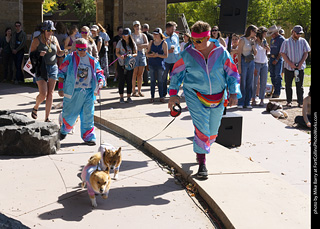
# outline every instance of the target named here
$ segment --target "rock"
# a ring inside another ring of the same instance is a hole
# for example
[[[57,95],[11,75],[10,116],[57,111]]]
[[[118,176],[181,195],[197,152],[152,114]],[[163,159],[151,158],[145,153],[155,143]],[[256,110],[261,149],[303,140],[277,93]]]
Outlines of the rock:
[[[26,226],[21,223],[21,222],[9,217],[5,216],[5,215],[0,213],[0,227],[2,228],[19,229],[28,229],[30,228]]]
[[[54,154],[60,148],[59,131],[59,127],[56,123],[42,122],[38,122],[33,120],[29,118],[24,114],[12,113],[9,111],[5,111],[1,110],[0,113],[0,155],[10,155],[29,156]]]

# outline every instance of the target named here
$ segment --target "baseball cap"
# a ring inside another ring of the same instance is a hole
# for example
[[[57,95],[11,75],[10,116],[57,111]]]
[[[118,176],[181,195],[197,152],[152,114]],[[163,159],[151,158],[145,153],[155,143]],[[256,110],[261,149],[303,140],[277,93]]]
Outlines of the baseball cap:
[[[298,34],[303,34],[304,32],[303,31],[303,27],[299,25],[295,25],[297,26],[294,26],[293,31],[297,33]]]
[[[100,28],[96,25],[92,25],[91,30],[95,30],[98,31],[99,29]]]
[[[131,35],[131,31],[130,28],[124,28],[123,31],[122,35]]]
[[[162,34],[162,29],[160,28],[156,28],[153,32],[153,34]]]
[[[133,22],[133,26],[137,25],[136,24],[140,25],[140,22],[136,20],[136,21]]]

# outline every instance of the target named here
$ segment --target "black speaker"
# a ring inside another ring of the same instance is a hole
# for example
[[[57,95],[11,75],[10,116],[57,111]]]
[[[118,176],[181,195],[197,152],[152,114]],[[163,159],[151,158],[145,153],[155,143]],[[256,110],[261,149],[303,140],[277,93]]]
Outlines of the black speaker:
[[[246,26],[248,8],[249,0],[221,0],[220,14],[219,23],[219,30],[225,33],[229,33],[244,34]]]
[[[242,135],[242,116],[231,112],[227,112],[226,115],[223,115],[222,118],[218,133],[218,137],[216,138],[216,142],[224,146],[229,147],[239,146],[241,145]]]

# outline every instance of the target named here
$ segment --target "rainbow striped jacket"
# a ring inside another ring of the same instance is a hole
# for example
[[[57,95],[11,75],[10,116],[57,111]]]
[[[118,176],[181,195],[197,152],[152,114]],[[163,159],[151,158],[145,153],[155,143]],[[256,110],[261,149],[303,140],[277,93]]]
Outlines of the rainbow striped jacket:
[[[202,53],[196,49],[195,49],[193,45],[188,46],[180,55],[180,59],[176,62],[170,75],[171,80],[168,92],[170,96],[174,96],[178,94],[179,88],[183,81],[183,86],[187,88],[192,89],[204,95],[212,95],[222,93],[227,87],[230,94],[237,94],[237,98],[241,98],[240,85],[240,76],[229,52],[215,39],[210,39],[211,42],[214,42],[214,46],[208,56],[208,60],[206,60]]]
[[[78,66],[80,61],[80,56],[76,53],[78,52],[74,51],[66,56],[63,61],[59,68],[58,78],[62,78],[64,79],[64,83],[63,87],[64,95],[67,98],[71,99],[73,94],[76,81],[77,75]],[[94,93],[97,93],[99,89],[99,82],[103,81],[103,85],[107,85],[106,84],[104,73],[100,66],[99,61],[89,54],[87,53],[91,67],[92,77],[92,86],[91,88],[93,89]]]

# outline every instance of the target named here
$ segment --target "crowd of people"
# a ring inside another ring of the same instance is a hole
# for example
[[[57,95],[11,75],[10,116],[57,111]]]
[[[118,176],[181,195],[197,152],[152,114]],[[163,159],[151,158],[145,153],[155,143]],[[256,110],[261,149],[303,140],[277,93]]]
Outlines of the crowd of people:
[[[149,34],[149,24],[141,25],[139,21],[134,21],[131,28],[117,27],[118,34],[111,39],[104,28],[100,24],[78,28],[73,24],[68,31],[64,24],[60,22],[55,24],[50,21],[46,21],[47,25],[51,25],[54,30],[43,30],[45,26],[40,24],[33,35],[33,41],[28,53],[36,50],[43,52],[39,54],[45,58],[47,75],[45,82],[40,81],[41,77],[35,77],[40,91],[32,117],[36,117],[36,112],[40,103],[46,99],[47,110],[46,121],[50,112],[50,102],[55,84],[53,81],[57,78],[58,68],[67,54],[76,51],[75,42],[77,38],[83,38],[88,42],[87,52],[98,60],[105,76],[109,78],[109,63],[114,59],[118,59],[115,63],[115,79],[118,83],[120,98],[120,103],[125,103],[123,96],[125,84],[127,85],[127,103],[133,103],[132,97],[145,97],[141,90],[142,84],[147,85],[150,78],[151,103],[155,102],[155,86],[158,85],[159,99],[160,103],[165,101],[169,76],[176,62],[181,58],[180,54],[189,46],[193,46],[191,34],[185,33],[181,43],[176,32],[177,24],[171,21],[166,24],[164,33],[161,28],[156,28]],[[304,29],[298,25],[293,28],[289,38],[285,40],[283,28],[273,25],[268,29],[262,26],[258,28],[253,25],[249,25],[243,36],[232,34],[230,53],[240,75],[240,87],[242,96],[238,102],[238,108],[252,108],[257,105],[264,106],[264,99],[269,71],[274,91],[272,97],[279,98],[281,91],[283,77],[285,82],[285,89],[288,107],[292,107],[292,82],[295,78],[299,108],[303,103],[303,88],[304,70],[306,66],[305,61],[310,51],[310,47],[305,39],[301,37]],[[22,29],[22,23],[17,21],[15,25],[15,32],[9,26],[5,31],[5,37],[1,39],[0,50],[3,56],[4,76],[4,81],[13,81],[17,83],[23,82],[24,78],[21,66],[24,54],[27,50],[26,43],[26,34]],[[218,41],[220,45],[226,48],[229,40],[223,38],[218,26],[212,26],[210,33],[210,39]],[[13,63],[17,74],[13,77]],[[269,45],[266,38],[272,36]],[[125,62],[130,60],[130,68]],[[108,53],[110,44],[112,52]],[[51,42],[53,47],[47,46]],[[259,97],[260,102],[256,104]],[[52,53],[47,51],[52,49]]]
[[[307,41],[301,37],[304,29],[299,25],[294,26],[288,39],[284,38],[281,28],[275,25],[268,29],[264,27],[248,26],[243,36],[233,34],[231,40],[223,38],[217,26],[211,26],[206,22],[198,21],[191,28],[191,34],[185,33],[181,43],[176,32],[177,24],[172,21],[166,23],[164,32],[158,27],[149,34],[149,25],[134,21],[131,28],[117,27],[118,34],[111,40],[106,31],[100,24],[78,28],[72,25],[68,33],[63,23],[57,23],[47,20],[40,24],[33,36],[29,54],[39,91],[36,101],[31,113],[32,118],[37,119],[38,106],[46,99],[45,122],[51,122],[49,116],[52,105],[54,88],[58,80],[58,93],[63,99],[63,108],[61,118],[60,138],[62,141],[72,129],[79,115],[81,123],[81,135],[86,144],[95,146],[94,120],[93,120],[95,96],[99,94],[99,89],[106,85],[106,80],[109,76],[109,56],[113,56],[118,84],[120,103],[133,103],[132,97],[145,97],[141,90],[143,83],[148,83],[148,76],[151,80],[150,102],[155,103],[155,86],[158,86],[159,102],[166,103],[165,97],[169,94],[168,107],[172,110],[175,105],[180,103],[178,94],[181,84],[195,129],[194,147],[199,165],[198,177],[208,177],[205,165],[205,155],[210,152],[210,145],[215,141],[224,108],[228,104],[251,109],[255,106],[264,106],[264,98],[269,70],[274,91],[272,97],[279,98],[281,91],[282,73],[284,68],[285,89],[288,107],[292,107],[292,82],[295,78],[297,94],[298,106],[306,105],[304,117],[296,121],[305,122],[308,127],[311,125],[309,120],[310,99],[305,99],[309,105],[304,104],[303,95],[303,86],[305,62],[311,49]],[[23,82],[24,78],[21,67],[26,47],[26,35],[20,22],[15,22],[16,31],[12,32],[11,28],[5,29],[5,36],[1,42],[0,50],[3,54],[5,71],[4,80],[14,79],[16,83]],[[17,76],[12,76],[12,65],[14,61]],[[113,54],[109,55],[109,41],[112,45]],[[124,95],[125,84],[127,97],[125,102]],[[272,36],[269,45],[266,38]],[[260,98],[260,104],[256,103],[256,97]],[[226,49],[231,41],[230,50]]]

